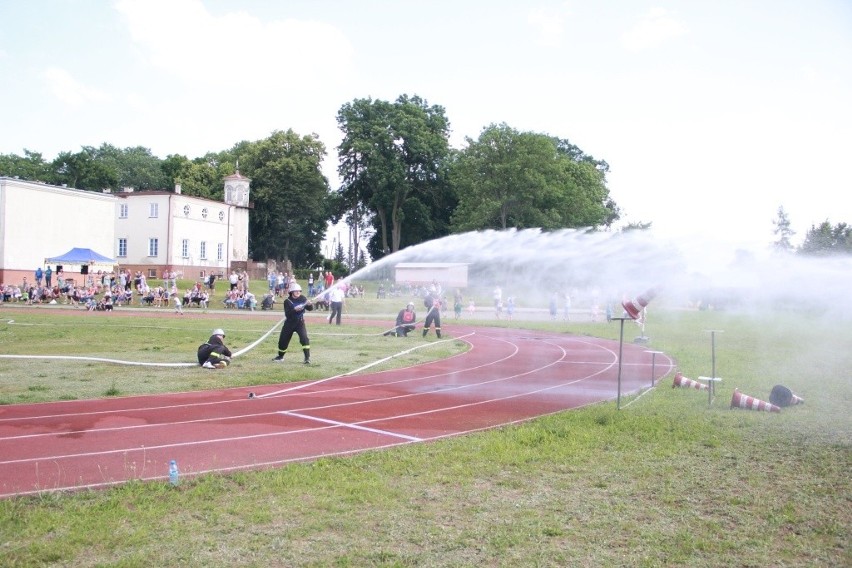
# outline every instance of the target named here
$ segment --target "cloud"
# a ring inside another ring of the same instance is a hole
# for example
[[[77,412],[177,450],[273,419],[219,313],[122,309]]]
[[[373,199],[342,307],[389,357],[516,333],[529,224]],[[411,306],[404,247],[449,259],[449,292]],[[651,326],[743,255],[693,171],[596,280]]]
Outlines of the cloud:
[[[56,98],[69,105],[74,106],[80,106],[88,102],[107,102],[111,98],[104,92],[87,86],[77,80],[66,70],[54,67],[49,67],[41,75],[50,90]]]
[[[686,26],[662,8],[653,8],[638,21],[632,28],[622,35],[622,43],[629,51],[637,51],[656,47],[672,39],[686,34],[688,30]]]
[[[230,77],[235,81],[250,78],[253,86],[288,87],[297,73],[301,79],[306,76],[318,80],[345,72],[353,50],[347,38],[331,24],[290,19],[265,21],[243,11],[228,12],[222,15],[212,15],[199,0],[117,0],[115,8],[123,17],[145,63],[191,82],[220,85]]]
[[[564,16],[568,14],[567,3],[563,3],[562,8],[557,10],[542,8],[533,9],[528,13],[527,21],[537,34],[537,43],[542,46],[547,47],[560,47],[564,33]]]

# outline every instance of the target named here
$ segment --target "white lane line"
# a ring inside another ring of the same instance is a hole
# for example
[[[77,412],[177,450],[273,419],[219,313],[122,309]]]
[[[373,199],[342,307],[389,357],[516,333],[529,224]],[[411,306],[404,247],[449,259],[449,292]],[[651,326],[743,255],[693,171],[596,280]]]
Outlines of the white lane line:
[[[460,340],[474,334],[470,333],[459,337],[419,345],[403,351],[372,362],[357,369],[341,374],[311,382],[304,383],[284,389],[268,393],[257,395],[257,398],[264,398],[283,395],[290,392],[330,381],[336,379],[349,376],[355,374],[392,359],[404,355],[409,354],[415,350],[436,345],[442,343],[450,342],[456,340]]]
[[[355,423],[347,423],[289,411],[281,411],[279,414],[300,418],[312,421],[316,421],[330,425],[355,429],[378,434],[401,438],[409,441],[418,442],[423,440],[420,438],[388,431],[365,427]]]

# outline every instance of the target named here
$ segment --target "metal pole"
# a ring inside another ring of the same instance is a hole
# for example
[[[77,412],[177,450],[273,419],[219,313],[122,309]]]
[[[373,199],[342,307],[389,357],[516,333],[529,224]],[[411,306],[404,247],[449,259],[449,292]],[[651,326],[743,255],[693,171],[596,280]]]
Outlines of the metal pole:
[[[619,318],[612,318],[620,321],[620,327],[619,350],[618,363],[617,386],[617,410],[620,410],[621,387],[622,369],[623,338],[624,332],[624,323],[625,319],[633,319],[631,318],[626,318],[623,317]]]
[[[652,356],[651,377],[651,387],[653,387],[655,383],[655,358],[657,354],[662,354],[662,352],[660,351],[650,351],[650,352]]]
[[[712,401],[715,395],[715,384],[717,380],[716,369],[715,340],[715,336],[717,332],[721,332],[724,330],[705,330],[711,334],[711,375],[708,386],[708,406],[712,404]]]

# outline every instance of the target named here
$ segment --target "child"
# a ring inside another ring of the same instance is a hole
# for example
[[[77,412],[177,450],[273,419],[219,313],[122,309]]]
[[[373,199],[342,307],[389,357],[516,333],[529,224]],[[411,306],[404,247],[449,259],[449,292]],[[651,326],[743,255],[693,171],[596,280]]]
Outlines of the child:
[[[182,310],[182,299],[180,295],[175,291],[171,296],[172,301],[174,306],[175,313],[182,315],[184,314]]]

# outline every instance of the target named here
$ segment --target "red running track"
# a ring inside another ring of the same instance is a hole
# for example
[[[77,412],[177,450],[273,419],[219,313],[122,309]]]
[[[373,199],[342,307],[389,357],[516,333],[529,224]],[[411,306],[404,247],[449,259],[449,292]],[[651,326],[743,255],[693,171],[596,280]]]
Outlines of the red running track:
[[[0,497],[52,491],[103,487],[135,480],[166,480],[169,460],[177,459],[182,476],[273,467],[289,463],[459,435],[616,398],[618,378],[618,341],[518,329],[454,327],[454,338],[469,343],[469,352],[443,360],[402,369],[302,383],[148,396],[6,406],[0,407]],[[654,355],[643,346],[623,344],[621,394],[635,393],[652,385],[652,367],[657,381],[674,369],[673,361],[663,353]]]

